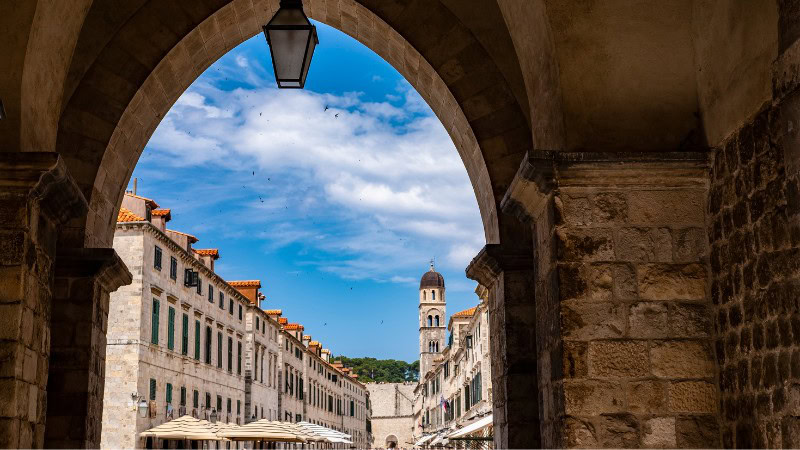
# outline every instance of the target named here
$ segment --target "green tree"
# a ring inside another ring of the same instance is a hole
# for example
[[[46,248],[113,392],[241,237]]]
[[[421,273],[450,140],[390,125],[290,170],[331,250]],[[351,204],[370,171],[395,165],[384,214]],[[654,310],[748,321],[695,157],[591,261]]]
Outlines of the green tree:
[[[338,356],[333,358],[334,361],[341,361],[344,366],[349,368],[359,376],[359,380],[363,382],[402,382],[407,381],[414,382],[418,380],[419,372],[419,361],[408,363],[404,361],[391,359],[380,360],[372,357],[352,358],[345,356]]]

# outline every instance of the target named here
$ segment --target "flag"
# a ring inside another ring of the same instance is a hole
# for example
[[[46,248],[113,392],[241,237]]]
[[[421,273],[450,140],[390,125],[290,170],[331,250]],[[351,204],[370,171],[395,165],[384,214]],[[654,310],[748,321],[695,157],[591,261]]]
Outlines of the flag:
[[[448,408],[447,403],[444,399],[442,395],[440,398],[440,404],[443,408],[445,412],[446,412]]]

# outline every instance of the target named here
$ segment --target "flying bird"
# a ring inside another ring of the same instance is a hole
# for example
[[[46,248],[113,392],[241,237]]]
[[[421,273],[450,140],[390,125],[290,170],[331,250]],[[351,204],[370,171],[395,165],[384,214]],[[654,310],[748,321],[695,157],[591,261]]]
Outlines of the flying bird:
[[[339,117],[339,113],[336,113],[335,116],[335,118],[338,118]]]
[[[329,108],[328,104],[327,106],[326,104],[325,107],[324,111],[327,111]]]

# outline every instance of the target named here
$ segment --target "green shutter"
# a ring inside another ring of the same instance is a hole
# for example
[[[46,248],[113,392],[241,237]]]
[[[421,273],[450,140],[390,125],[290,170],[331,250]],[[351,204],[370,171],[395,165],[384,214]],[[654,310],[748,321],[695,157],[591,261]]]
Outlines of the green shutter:
[[[237,374],[241,375],[242,357],[242,344],[239,340],[239,342],[237,342]]]
[[[167,383],[166,386],[166,402],[169,404],[173,403],[172,402],[172,385],[171,383]]]
[[[188,314],[184,313],[182,317],[182,355],[188,355],[188,329],[189,319]]]
[[[193,408],[198,408],[199,406],[199,391],[195,390],[193,392]]]
[[[227,367],[228,371],[232,373],[232,362],[233,364],[232,357],[232,347],[233,342],[231,337],[229,337],[228,340],[228,354]]]
[[[195,324],[195,351],[194,355],[195,359],[199,361],[200,359],[200,336],[201,332],[200,325],[200,321],[196,319]]]
[[[217,364],[218,368],[223,368],[223,337],[221,332],[217,333],[218,338],[218,342],[217,355],[218,359]]]
[[[169,350],[174,350],[174,341],[175,309],[172,307],[168,307],[168,341],[167,346]]]
[[[156,380],[152,378],[150,380],[150,384],[149,388],[150,392],[149,393],[149,397],[152,401],[156,400]]]
[[[180,405],[182,406],[186,406],[186,387],[184,386],[182,386],[180,390]]]
[[[160,303],[158,299],[153,299],[152,316],[151,327],[152,325],[151,334],[151,342],[154,344],[158,344],[159,313]]]

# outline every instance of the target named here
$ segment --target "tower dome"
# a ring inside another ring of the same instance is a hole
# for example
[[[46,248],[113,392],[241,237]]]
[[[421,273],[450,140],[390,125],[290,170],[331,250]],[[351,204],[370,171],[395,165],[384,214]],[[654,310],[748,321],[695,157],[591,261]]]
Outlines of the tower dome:
[[[439,273],[435,271],[433,262],[431,261],[430,270],[423,275],[420,282],[420,290],[427,288],[445,288],[444,277]]]

